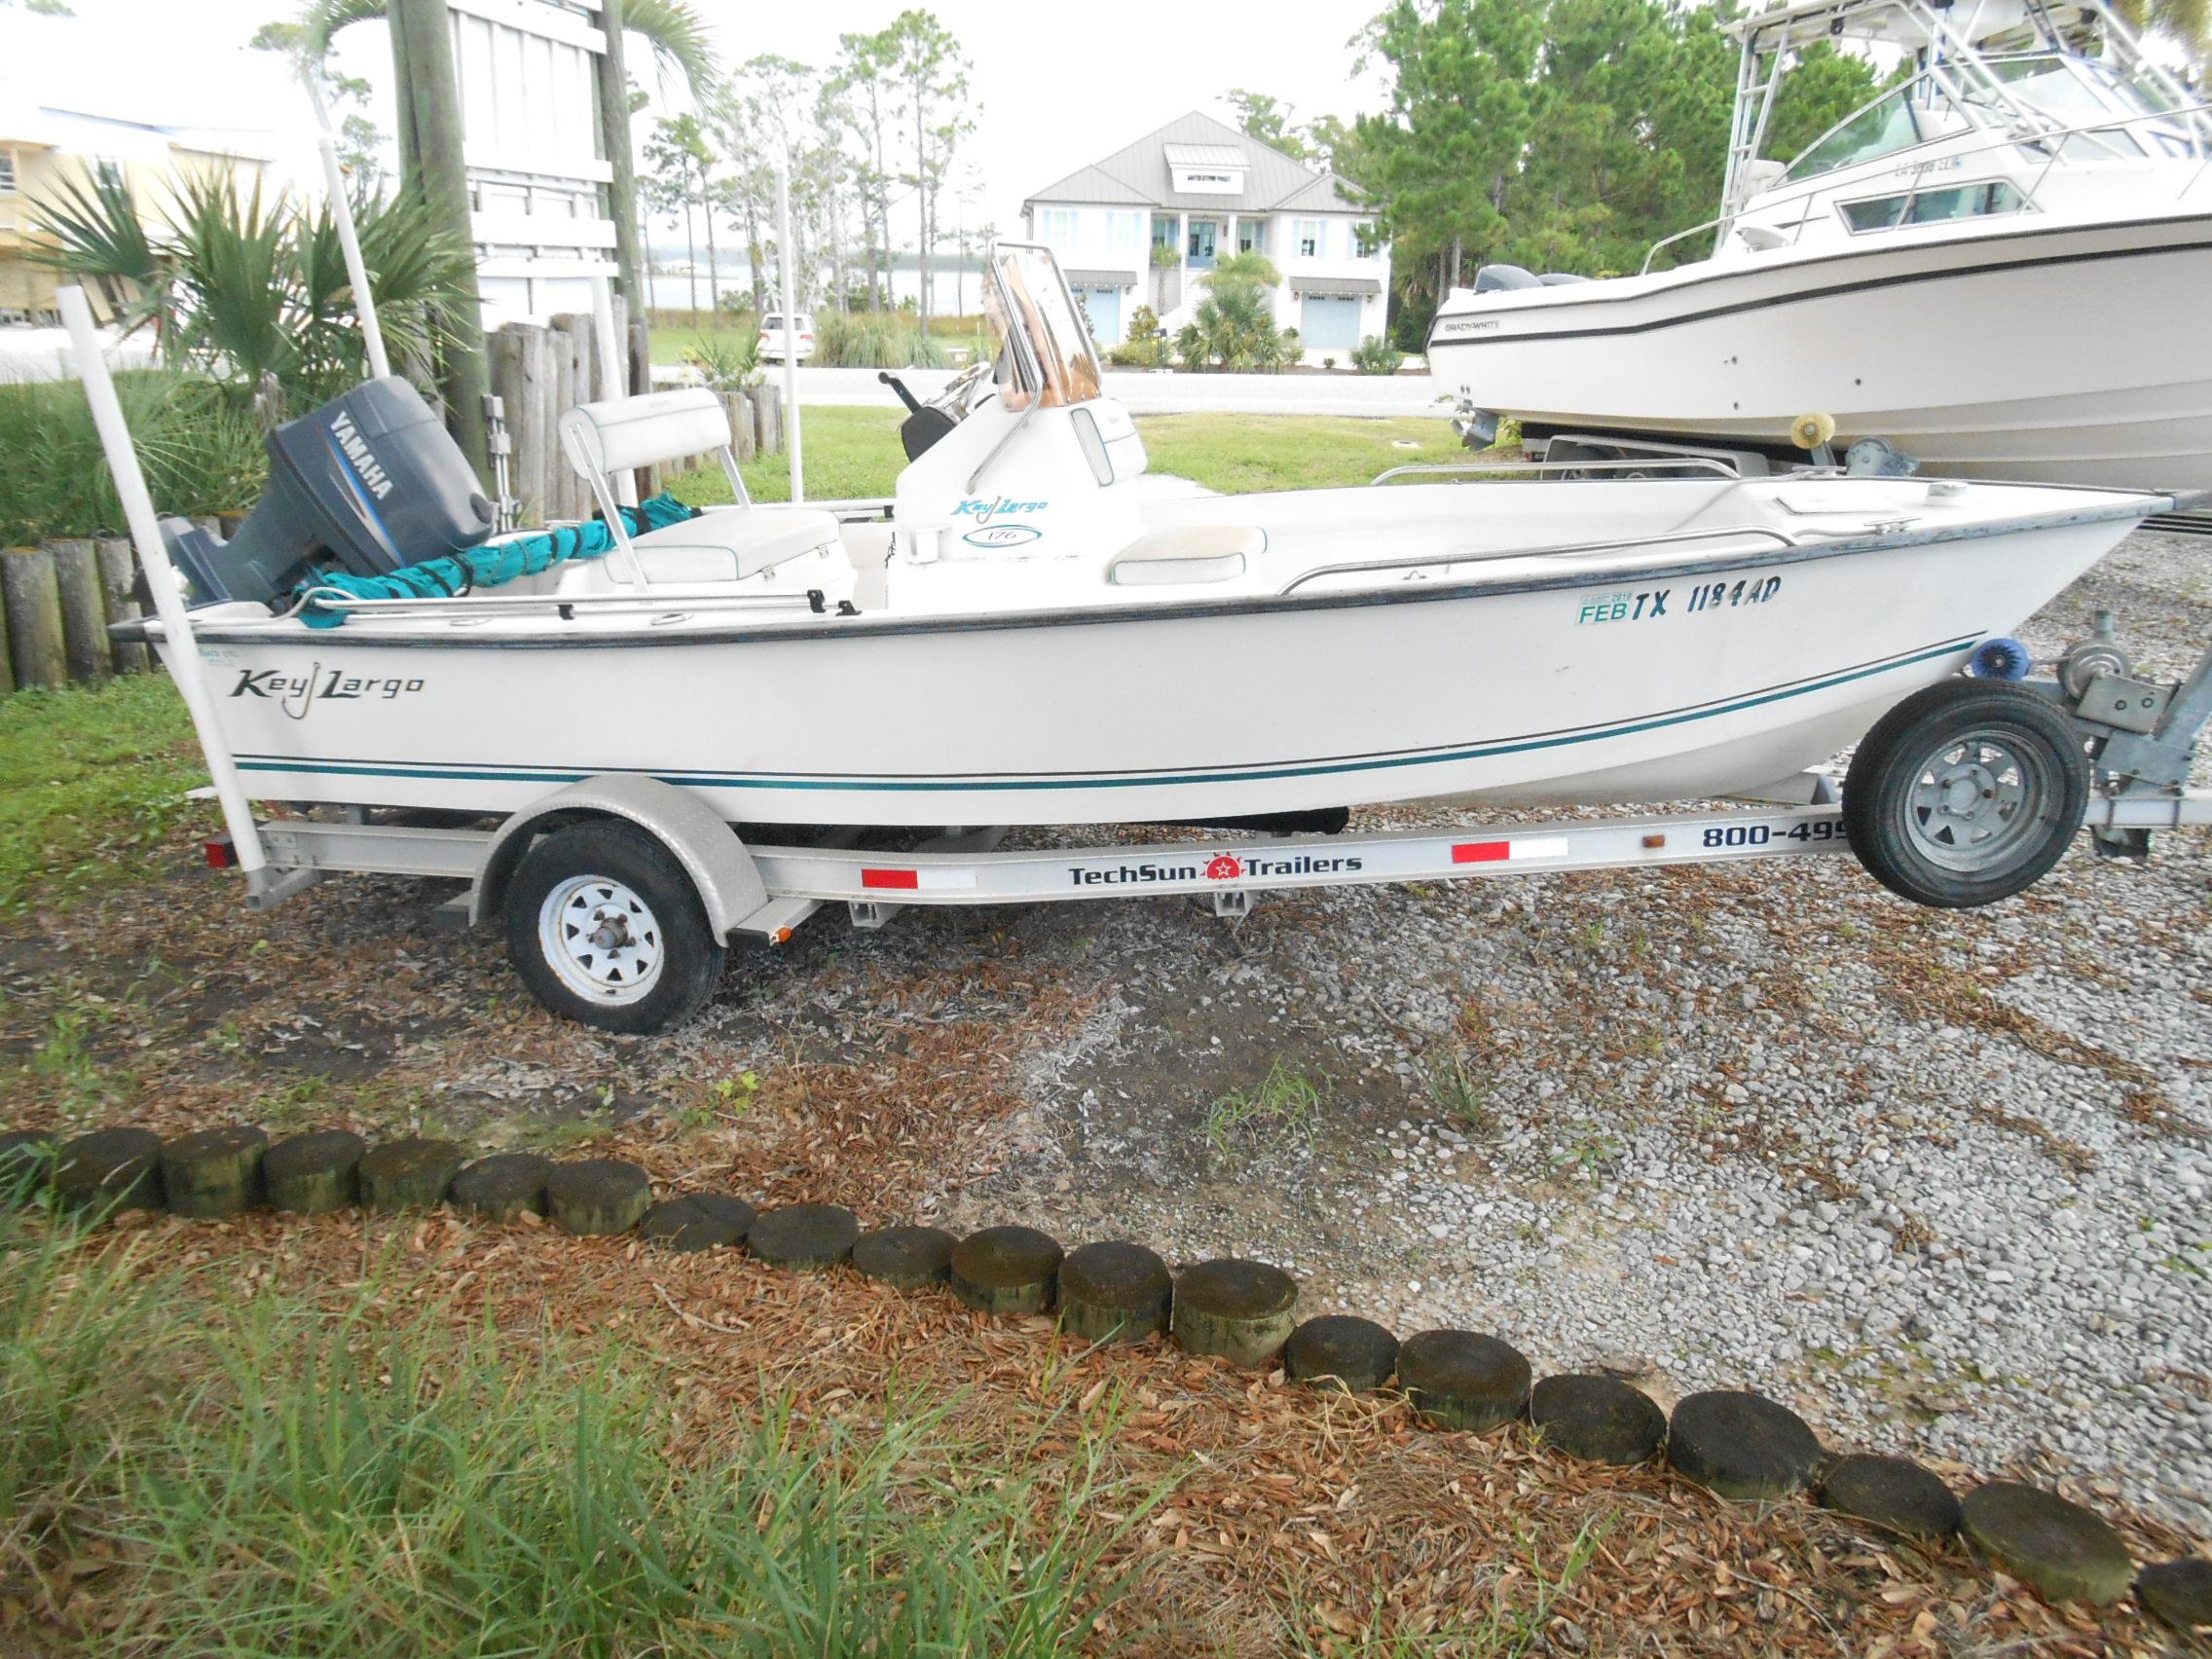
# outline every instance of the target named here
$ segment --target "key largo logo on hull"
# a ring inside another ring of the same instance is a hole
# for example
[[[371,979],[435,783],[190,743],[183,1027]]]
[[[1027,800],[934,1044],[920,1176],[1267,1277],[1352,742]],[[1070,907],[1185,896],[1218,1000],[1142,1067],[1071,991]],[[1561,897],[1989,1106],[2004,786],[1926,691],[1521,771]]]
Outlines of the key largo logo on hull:
[[[288,719],[301,720],[318,701],[387,700],[422,692],[426,682],[421,678],[351,676],[336,666],[325,674],[318,660],[303,673],[276,669],[241,668],[229,695],[235,699],[253,697],[277,702]]]
[[[1033,525],[1006,522],[1010,515],[1045,511],[1051,503],[1045,500],[1025,500],[1000,496],[988,499],[973,498],[960,501],[953,510],[954,518],[972,520],[975,527],[964,534],[962,539],[968,544],[982,548],[1001,549],[1023,545],[1042,538],[1044,532]]]

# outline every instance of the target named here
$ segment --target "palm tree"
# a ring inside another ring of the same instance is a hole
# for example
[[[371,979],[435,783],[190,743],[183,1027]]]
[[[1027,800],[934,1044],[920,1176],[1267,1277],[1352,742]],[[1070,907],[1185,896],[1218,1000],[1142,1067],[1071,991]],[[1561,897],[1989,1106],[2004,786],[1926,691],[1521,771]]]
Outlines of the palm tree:
[[[685,0],[623,0],[623,28],[648,41],[663,74],[680,73],[699,99],[719,82],[720,68],[705,21]],[[387,16],[387,0],[304,0],[301,18],[309,51],[319,55],[327,52],[335,36],[347,26]]]
[[[36,207],[56,245],[32,256],[92,285],[126,332],[150,325],[163,361],[225,384],[271,421],[333,395],[367,372],[357,308],[330,205],[321,202],[312,216],[285,192],[269,197],[258,182],[246,191],[224,169],[172,181],[165,228],[150,232],[129,191],[116,180],[65,184]],[[442,228],[432,210],[417,198],[381,199],[363,193],[352,205],[379,318],[395,360],[427,362],[449,344],[440,319],[456,307],[473,264],[472,249]]]

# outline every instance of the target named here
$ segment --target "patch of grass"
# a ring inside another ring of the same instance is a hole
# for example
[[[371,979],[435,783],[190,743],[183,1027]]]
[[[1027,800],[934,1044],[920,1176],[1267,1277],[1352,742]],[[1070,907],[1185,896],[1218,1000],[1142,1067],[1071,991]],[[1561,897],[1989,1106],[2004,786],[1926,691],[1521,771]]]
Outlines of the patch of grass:
[[[20,545],[55,536],[85,536],[120,528],[124,520],[81,383],[65,380],[0,384],[0,545]],[[118,372],[115,387],[158,510],[166,514],[201,515],[248,506],[259,497],[268,470],[262,435],[239,401],[208,382],[168,370],[145,369]]]
[[[1439,1051],[1424,1059],[1420,1068],[1430,1099],[1444,1116],[1465,1126],[1477,1136],[1489,1136],[1496,1126],[1495,1113],[1490,1102],[1495,1088],[1480,1081],[1469,1068],[1465,1054]]]
[[[1395,465],[1464,460],[1466,455],[1446,420],[1409,417],[1382,420],[1311,416],[1268,416],[1206,413],[1144,418],[1138,422],[1150,458],[1150,470],[1185,477],[1224,493],[1361,486]]]
[[[824,499],[890,496],[906,461],[897,434],[903,413],[890,409],[833,406],[802,410],[804,488],[809,498]],[[756,458],[741,466],[749,494],[757,501],[790,500],[788,457],[775,455]],[[733,498],[721,471],[718,467],[682,475],[671,481],[671,490],[681,500],[700,506],[728,503]]]
[[[1464,453],[1444,420],[1196,414],[1141,418],[1137,424],[1151,455],[1150,471],[1178,475],[1225,493],[1366,485],[1379,472],[1397,464],[1460,459]],[[891,495],[905,461],[898,438],[901,411],[830,405],[802,411],[804,480],[807,496],[822,499]],[[757,458],[742,466],[748,490],[756,500],[789,500],[789,460],[781,455]],[[670,486],[679,498],[695,505],[726,504],[732,498],[719,468],[678,477]]]
[[[183,799],[185,792],[207,781],[181,699],[165,675],[127,677],[96,686],[26,690],[0,701],[0,914],[15,914],[144,875],[142,857],[151,849],[183,843],[215,825],[215,808]]]
[[[1317,1127],[1319,1115],[1330,1097],[1330,1084],[1325,1078],[1318,1083],[1288,1067],[1278,1055],[1260,1084],[1224,1094],[1210,1104],[1204,1123],[1205,1136],[1217,1155],[1226,1155],[1238,1141],[1259,1152],[1272,1151],[1293,1140],[1310,1143]]]
[[[0,1578],[18,1584],[94,1579],[42,1635],[41,1650],[391,1655],[433,1653],[922,1653],[1053,1656],[1082,1652],[1124,1581],[1104,1558],[1160,1499],[1109,1475],[1119,1419],[1068,1405],[993,1444],[948,1431],[949,1404],[927,1408],[894,1392],[876,1416],[810,1412],[776,1392],[731,1420],[670,1389],[655,1357],[608,1338],[582,1341],[492,1327],[406,1294],[392,1255],[333,1306],[213,1272],[153,1267],[133,1243],[83,1243],[75,1230],[9,1216],[0,1229]]]

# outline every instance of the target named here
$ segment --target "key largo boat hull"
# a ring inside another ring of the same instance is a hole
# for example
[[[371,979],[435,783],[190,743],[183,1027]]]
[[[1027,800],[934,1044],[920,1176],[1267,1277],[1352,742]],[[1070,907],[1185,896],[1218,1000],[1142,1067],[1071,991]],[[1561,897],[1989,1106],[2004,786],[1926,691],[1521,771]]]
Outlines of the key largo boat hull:
[[[981,613],[756,621],[704,608],[590,626],[550,614],[464,627],[384,616],[318,633],[281,617],[233,622],[206,612],[197,632],[226,737],[253,794],[269,799],[505,814],[587,775],[640,772],[684,788],[729,822],[921,826],[1205,821],[1340,806],[1440,799],[1533,804],[1689,799],[1750,790],[1829,757],[1913,690],[1955,673],[1981,640],[2007,631],[2092,565],[2139,519],[2143,500],[2083,495],[2071,511],[1948,527],[1893,528],[1783,546],[1652,544],[1592,558],[1549,552],[1360,581],[1323,577],[1294,591]],[[1473,514],[1490,493],[1620,491],[1633,485],[1423,486]]]

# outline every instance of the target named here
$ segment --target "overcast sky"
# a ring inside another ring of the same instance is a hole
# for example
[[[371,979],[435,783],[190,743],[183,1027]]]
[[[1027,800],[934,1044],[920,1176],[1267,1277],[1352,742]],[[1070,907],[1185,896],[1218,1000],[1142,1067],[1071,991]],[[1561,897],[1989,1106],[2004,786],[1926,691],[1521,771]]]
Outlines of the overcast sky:
[[[980,213],[1012,229],[1025,196],[1194,107],[1220,111],[1219,94],[1240,85],[1290,101],[1298,118],[1379,107],[1381,92],[1373,78],[1354,84],[1347,42],[1382,0],[1197,0],[1129,9],[1077,7],[1060,0],[938,0],[933,9],[973,60],[978,129],[968,148],[977,174]],[[160,110],[154,119],[226,125],[271,107],[275,83],[266,55],[240,52],[261,22],[294,14],[289,0],[71,0],[98,55],[88,50],[85,68],[109,90],[101,103]],[[801,0],[795,4],[696,0],[717,28],[726,62],[769,51],[818,66],[833,58],[839,33],[882,28],[902,8],[897,0]],[[379,86],[379,125],[390,129],[388,47],[382,24],[366,22],[343,36],[338,66]],[[648,92],[657,92],[649,59],[633,54],[630,70]],[[639,140],[650,129],[650,113],[640,118]]]

